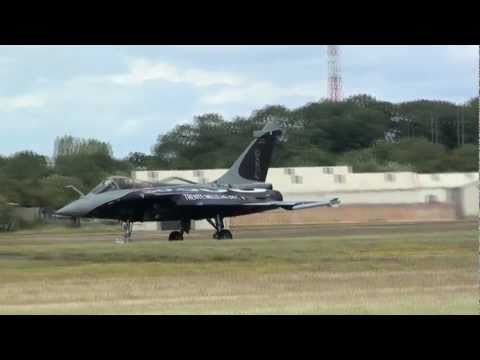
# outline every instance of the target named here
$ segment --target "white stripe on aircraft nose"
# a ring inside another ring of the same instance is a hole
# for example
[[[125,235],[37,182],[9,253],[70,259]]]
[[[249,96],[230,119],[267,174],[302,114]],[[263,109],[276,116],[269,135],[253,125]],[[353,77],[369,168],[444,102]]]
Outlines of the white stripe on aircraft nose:
[[[268,190],[266,189],[259,188],[255,188],[253,189],[229,189],[232,191],[237,192],[254,193],[266,192]]]

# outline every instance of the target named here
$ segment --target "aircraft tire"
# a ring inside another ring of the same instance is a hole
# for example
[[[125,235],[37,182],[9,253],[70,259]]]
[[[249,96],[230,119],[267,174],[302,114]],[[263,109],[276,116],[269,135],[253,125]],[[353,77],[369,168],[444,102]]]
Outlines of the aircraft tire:
[[[220,240],[229,240],[233,238],[232,234],[229,230],[225,229],[224,229],[217,233],[217,239]]]
[[[172,231],[169,235],[168,241],[179,241],[183,240],[183,234],[179,231]]]

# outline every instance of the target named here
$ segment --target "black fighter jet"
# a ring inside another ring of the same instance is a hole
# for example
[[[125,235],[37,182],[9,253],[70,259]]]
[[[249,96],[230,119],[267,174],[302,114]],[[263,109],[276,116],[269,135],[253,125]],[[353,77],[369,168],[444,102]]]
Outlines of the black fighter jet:
[[[265,182],[274,146],[281,138],[284,130],[278,125],[271,121],[260,131],[254,132],[254,139],[226,173],[212,183],[200,184],[180,178],[170,178],[166,181],[154,183],[133,180],[126,177],[110,177],[97,186],[86,195],[81,194],[80,198],[57,211],[56,214],[61,217],[113,219],[122,221],[125,241],[130,242],[133,222],[156,221],[179,221],[181,230],[170,232],[169,240],[183,240],[184,233],[189,233],[191,220],[206,219],[215,230],[213,237],[217,239],[232,239],[232,233],[224,227],[224,218],[256,213],[279,208],[293,210],[317,207],[328,207],[337,206],[340,202],[338,198],[328,198],[317,201],[306,201],[298,202],[284,201],[281,193],[273,189],[272,185]]]

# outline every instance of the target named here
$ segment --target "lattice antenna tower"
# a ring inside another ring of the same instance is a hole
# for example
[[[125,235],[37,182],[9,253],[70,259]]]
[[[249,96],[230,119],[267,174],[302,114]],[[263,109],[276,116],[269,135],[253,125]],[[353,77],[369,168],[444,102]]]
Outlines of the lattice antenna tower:
[[[342,100],[342,80],[340,64],[340,47],[337,45],[328,45],[327,51],[328,53],[328,74],[329,72],[328,81],[328,97],[330,101],[338,102]]]

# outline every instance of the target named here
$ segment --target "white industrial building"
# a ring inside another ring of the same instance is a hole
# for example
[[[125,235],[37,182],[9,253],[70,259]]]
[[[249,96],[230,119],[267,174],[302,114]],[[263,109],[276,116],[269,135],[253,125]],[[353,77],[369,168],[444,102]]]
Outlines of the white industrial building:
[[[285,200],[315,200],[321,197],[332,195],[339,196],[343,205],[366,204],[415,204],[446,203],[456,207],[458,218],[471,217],[478,217],[479,207],[479,196],[478,192],[479,178],[478,173],[448,173],[420,174],[412,172],[364,173],[353,173],[348,165],[327,167],[270,168],[265,182],[273,184],[274,189],[279,190],[283,195]],[[132,175],[135,179],[155,182],[170,177],[179,177],[200,183],[210,182],[215,180],[225,173],[228,169],[208,169],[204,170],[135,171]],[[196,228],[205,227],[197,221]]]

